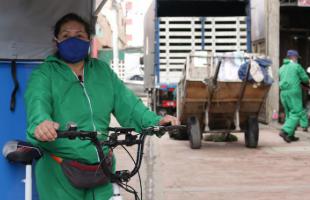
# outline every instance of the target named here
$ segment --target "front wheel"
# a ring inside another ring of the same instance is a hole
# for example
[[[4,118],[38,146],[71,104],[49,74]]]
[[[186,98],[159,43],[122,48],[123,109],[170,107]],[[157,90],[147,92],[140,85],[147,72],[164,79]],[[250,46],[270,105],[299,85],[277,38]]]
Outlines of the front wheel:
[[[190,117],[187,122],[188,130],[188,134],[190,143],[190,147],[193,149],[200,149],[201,147],[201,142],[202,136],[199,121],[197,117]]]
[[[245,138],[245,143],[246,147],[251,148],[256,148],[258,144],[259,136],[259,131],[258,120],[256,116],[250,116],[247,120],[247,121],[244,138]]]

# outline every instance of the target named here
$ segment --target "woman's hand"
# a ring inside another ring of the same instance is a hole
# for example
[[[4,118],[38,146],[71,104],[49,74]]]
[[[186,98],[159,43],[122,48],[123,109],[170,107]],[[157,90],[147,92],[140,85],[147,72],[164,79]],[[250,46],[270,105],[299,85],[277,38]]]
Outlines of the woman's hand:
[[[56,131],[59,127],[59,124],[55,122],[46,120],[45,121],[38,125],[35,130],[35,138],[40,141],[53,141],[57,138],[57,134]]]
[[[162,126],[169,124],[174,125],[180,125],[180,121],[175,117],[170,115],[166,115],[160,120],[159,125]]]

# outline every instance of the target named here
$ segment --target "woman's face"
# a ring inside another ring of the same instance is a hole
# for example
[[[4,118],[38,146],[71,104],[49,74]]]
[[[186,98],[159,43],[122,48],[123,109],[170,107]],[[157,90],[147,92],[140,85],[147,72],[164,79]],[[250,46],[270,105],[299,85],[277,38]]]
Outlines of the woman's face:
[[[74,37],[87,41],[89,41],[89,37],[86,31],[84,25],[76,21],[70,21],[68,22],[67,22],[61,26],[59,34],[58,33],[57,38],[58,42],[61,42],[69,38]]]

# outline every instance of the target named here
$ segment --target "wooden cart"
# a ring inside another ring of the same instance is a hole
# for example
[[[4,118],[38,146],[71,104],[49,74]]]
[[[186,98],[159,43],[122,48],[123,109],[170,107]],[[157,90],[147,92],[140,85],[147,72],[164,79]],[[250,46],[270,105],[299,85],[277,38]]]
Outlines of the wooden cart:
[[[269,85],[249,83],[248,78],[251,66],[250,64],[248,65],[245,79],[240,82],[221,82],[217,80],[221,63],[220,58],[218,63],[214,64],[214,57],[208,54],[205,58],[208,64],[203,67],[193,65],[191,61],[196,55],[191,54],[187,59],[184,76],[178,84],[177,91],[177,115],[182,124],[188,124],[187,134],[189,138],[191,148],[196,149],[200,148],[203,133],[226,133],[245,132],[245,146],[251,148],[256,148],[259,139],[258,115],[270,88]],[[250,60],[252,55],[247,55]]]

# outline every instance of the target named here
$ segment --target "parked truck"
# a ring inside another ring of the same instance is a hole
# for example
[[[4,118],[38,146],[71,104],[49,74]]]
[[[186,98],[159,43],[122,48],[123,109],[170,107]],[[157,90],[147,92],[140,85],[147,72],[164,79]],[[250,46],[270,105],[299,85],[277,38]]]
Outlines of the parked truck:
[[[175,114],[175,109],[165,109],[163,99],[173,101],[174,96],[170,94],[170,99],[163,98],[161,90],[163,84],[172,85],[176,85],[181,78],[186,57],[190,52],[198,50],[207,50],[213,52],[242,51],[251,51],[250,27],[249,0],[166,0],[154,0],[149,8],[145,17],[144,30],[144,60],[145,70],[144,87],[148,92],[151,106],[154,111],[161,113]]]

